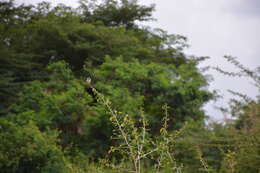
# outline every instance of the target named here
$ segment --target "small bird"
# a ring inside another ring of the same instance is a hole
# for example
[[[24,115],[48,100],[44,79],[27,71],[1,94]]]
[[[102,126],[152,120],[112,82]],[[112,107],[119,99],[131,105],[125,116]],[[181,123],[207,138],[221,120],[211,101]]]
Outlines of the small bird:
[[[91,84],[91,78],[89,77],[87,77],[86,82],[90,84]]]

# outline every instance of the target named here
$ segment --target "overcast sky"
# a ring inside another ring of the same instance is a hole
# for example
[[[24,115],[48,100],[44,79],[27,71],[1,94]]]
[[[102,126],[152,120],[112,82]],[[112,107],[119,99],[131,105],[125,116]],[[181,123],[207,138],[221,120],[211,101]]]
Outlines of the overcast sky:
[[[188,53],[199,56],[209,56],[212,58],[201,66],[211,65],[218,66],[228,71],[235,70],[230,64],[226,63],[222,57],[225,55],[231,55],[237,57],[238,60],[246,66],[251,68],[255,68],[260,65],[260,0],[139,0],[143,4],[149,4],[154,3],[156,6],[156,10],[154,13],[154,17],[158,20],[155,22],[150,22],[145,24],[155,28],[161,28],[172,34],[180,34],[186,36],[191,47],[185,51]],[[220,112],[214,109],[214,106],[223,106],[227,105],[227,101],[230,96],[226,90],[229,89],[247,94],[252,97],[255,97],[259,91],[251,85],[249,80],[243,79],[234,79],[227,77],[225,77],[213,71],[207,72],[214,76],[214,80],[210,86],[210,90],[217,89],[225,99],[209,103],[205,108],[212,119],[219,120],[223,117]],[[66,5],[77,6],[77,0],[49,0],[50,2],[61,3],[65,3]],[[15,2],[33,3],[40,2],[40,0],[18,0]]]

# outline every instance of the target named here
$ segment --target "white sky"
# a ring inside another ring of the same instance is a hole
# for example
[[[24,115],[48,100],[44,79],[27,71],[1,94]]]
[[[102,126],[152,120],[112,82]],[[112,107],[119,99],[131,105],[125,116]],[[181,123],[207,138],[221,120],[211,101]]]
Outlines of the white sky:
[[[156,4],[156,11],[154,12],[154,16],[158,21],[146,23],[148,25],[152,27],[161,28],[172,34],[180,34],[188,37],[191,46],[186,52],[189,54],[193,54],[199,56],[209,56],[212,58],[202,65],[209,65],[218,66],[229,71],[235,70],[230,64],[226,63],[222,57],[225,55],[231,55],[237,57],[240,62],[246,66],[253,68],[260,66],[260,0],[139,0],[143,4]],[[227,101],[230,96],[226,91],[228,88],[248,95],[254,97],[260,92],[252,86],[248,80],[234,79],[224,76],[213,71],[209,72],[214,77],[214,81],[211,83],[210,90],[215,89],[219,90],[221,95],[223,95],[225,99],[209,103],[205,108],[212,119],[219,120],[223,117],[220,112],[214,109],[214,106],[223,106],[227,105]],[[49,0],[50,2],[61,3],[72,6],[77,6],[77,0]],[[41,0],[17,0],[16,3],[34,3],[41,2]]]

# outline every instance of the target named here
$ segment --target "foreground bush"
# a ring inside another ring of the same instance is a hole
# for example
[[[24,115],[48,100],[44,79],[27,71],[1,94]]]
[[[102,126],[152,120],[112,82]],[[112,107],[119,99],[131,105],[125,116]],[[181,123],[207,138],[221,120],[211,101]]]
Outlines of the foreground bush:
[[[5,120],[1,118],[0,121],[0,168],[1,172],[8,173],[15,173],[19,172],[21,173],[36,172],[45,173],[49,172],[62,173],[66,172],[66,163],[63,152],[60,146],[57,145],[57,133],[53,132],[41,132],[36,125],[32,122],[20,126],[9,121]]]

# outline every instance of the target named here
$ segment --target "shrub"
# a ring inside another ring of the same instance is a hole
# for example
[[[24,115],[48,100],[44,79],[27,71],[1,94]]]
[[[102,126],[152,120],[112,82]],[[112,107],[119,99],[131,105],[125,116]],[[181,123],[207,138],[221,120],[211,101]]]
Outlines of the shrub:
[[[0,171],[7,173],[24,173],[35,172],[46,173],[48,172],[63,173],[67,172],[65,168],[66,168],[66,161],[64,157],[63,152],[57,144],[58,140],[57,139],[58,133],[54,131],[41,132],[36,125],[32,122],[22,125],[21,126],[2,118],[0,120]]]

